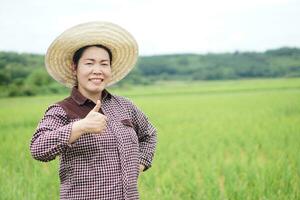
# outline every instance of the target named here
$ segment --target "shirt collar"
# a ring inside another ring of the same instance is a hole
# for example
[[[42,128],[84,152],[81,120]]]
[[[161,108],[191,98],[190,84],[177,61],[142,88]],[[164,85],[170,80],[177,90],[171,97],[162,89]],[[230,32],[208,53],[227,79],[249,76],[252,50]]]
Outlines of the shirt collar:
[[[82,105],[88,101],[89,100],[91,100],[87,98],[81,94],[76,86],[75,86],[72,88],[71,97],[77,104]],[[102,92],[102,101],[104,101],[112,95],[105,89]]]

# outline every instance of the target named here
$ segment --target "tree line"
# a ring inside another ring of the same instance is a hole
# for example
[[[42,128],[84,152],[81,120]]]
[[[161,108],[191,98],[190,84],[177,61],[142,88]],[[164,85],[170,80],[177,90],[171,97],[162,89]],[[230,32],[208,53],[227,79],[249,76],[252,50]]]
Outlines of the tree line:
[[[124,79],[117,84],[116,87],[121,87],[125,85],[138,84],[151,84],[157,81],[168,80],[181,80],[185,81],[202,80],[216,80],[235,79],[273,77],[300,77],[300,48],[283,47],[283,48],[268,50],[264,52],[241,52],[237,51],[232,53],[185,54],[160,55],[154,56],[141,56],[138,61],[137,65],[131,73]],[[0,81],[1,97],[10,96],[30,96],[39,94],[60,93],[68,91],[49,76],[44,66],[44,55],[10,52],[0,52]]]

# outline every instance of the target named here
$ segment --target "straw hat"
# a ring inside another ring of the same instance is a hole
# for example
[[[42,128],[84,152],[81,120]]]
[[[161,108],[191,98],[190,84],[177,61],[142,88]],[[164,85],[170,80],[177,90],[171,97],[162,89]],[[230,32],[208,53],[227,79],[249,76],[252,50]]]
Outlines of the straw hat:
[[[131,34],[121,27],[113,23],[96,21],[96,22],[83,23],[66,30],[54,40],[48,49],[45,58],[45,65],[49,74],[57,81],[68,87],[74,86],[76,79],[72,72],[72,59],[75,52],[80,48],[89,45],[101,44],[109,48],[112,54],[112,76],[110,82],[108,82],[107,86],[114,84],[126,76],[134,66],[138,57],[138,46],[136,41]]]

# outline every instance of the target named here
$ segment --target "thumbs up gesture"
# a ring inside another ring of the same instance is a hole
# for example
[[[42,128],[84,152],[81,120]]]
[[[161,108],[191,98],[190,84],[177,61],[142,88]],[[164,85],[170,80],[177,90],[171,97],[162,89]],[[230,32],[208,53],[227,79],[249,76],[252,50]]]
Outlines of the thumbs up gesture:
[[[69,144],[71,144],[77,140],[82,134],[87,133],[91,133],[98,134],[102,132],[105,129],[106,125],[107,117],[104,115],[98,112],[101,106],[101,102],[102,101],[98,100],[95,107],[89,112],[85,118],[80,120],[73,123],[69,140]]]
[[[95,106],[87,115],[83,120],[82,118],[82,124],[81,122],[83,132],[94,133],[101,133],[104,129],[106,126],[107,117],[104,115],[98,112],[101,106],[101,101],[99,100],[97,100],[97,102]]]

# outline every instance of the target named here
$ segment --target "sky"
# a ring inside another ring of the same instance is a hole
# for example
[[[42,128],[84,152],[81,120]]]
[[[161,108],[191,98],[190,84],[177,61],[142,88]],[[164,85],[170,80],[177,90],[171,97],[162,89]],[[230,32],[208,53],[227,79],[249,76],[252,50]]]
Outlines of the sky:
[[[260,52],[281,47],[300,47],[300,0],[179,0],[63,0],[0,0],[0,51],[13,51],[21,53],[32,53],[45,54],[52,41],[66,29],[81,23],[92,21],[107,21],[115,23],[128,30],[136,39],[139,45],[140,55],[150,55],[192,53],[204,54],[212,53],[256,51]]]

